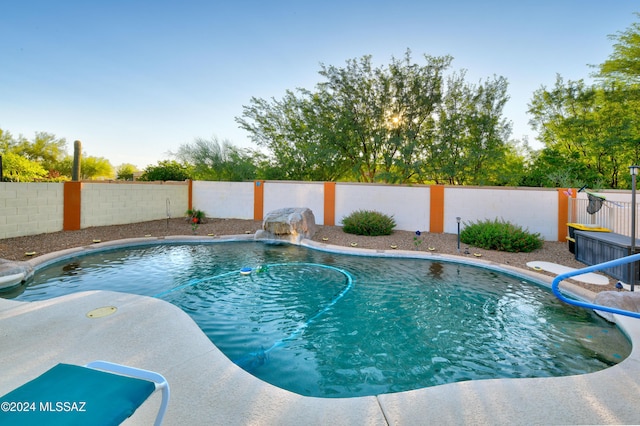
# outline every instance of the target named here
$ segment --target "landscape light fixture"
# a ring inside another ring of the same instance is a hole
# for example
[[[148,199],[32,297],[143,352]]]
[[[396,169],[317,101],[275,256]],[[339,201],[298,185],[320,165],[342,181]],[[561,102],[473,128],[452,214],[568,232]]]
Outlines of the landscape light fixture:
[[[457,251],[459,254],[460,250],[460,229],[461,217],[456,217],[457,225]]]
[[[640,166],[636,165],[629,166],[629,168],[632,179],[631,208],[631,242],[630,255],[635,255],[636,231],[636,177],[640,169]],[[635,263],[631,261],[630,266],[630,291],[634,292],[635,280],[635,268]]]

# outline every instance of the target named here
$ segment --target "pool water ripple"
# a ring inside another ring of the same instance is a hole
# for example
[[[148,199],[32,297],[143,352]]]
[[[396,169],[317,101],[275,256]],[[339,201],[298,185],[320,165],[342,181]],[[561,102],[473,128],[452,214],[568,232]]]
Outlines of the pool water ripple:
[[[339,255],[285,245],[269,245],[245,242],[202,245],[168,245],[108,251],[61,262],[38,272],[19,300],[36,300],[82,290],[101,289],[129,292],[159,297],[178,306],[188,313],[225,355],[261,379],[306,396],[349,397],[402,391],[458,381],[516,377],[548,377],[597,371],[619,362],[630,353],[630,344],[618,329],[589,311],[560,303],[546,288],[493,271],[458,264],[412,259],[393,259]],[[248,276],[238,273],[244,267],[254,268]]]

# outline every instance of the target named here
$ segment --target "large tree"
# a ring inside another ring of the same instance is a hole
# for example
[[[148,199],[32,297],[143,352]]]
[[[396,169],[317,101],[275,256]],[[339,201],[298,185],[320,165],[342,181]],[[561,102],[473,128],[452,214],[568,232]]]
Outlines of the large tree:
[[[89,156],[85,153],[81,156],[80,179],[85,180],[108,179],[112,179],[114,176],[114,170],[110,162],[105,157],[99,157]],[[56,163],[55,167],[55,171],[62,175],[70,178],[72,175],[74,157],[68,154],[64,159]]]
[[[0,129],[0,154],[6,158],[4,166],[4,173],[7,179],[26,181],[37,179],[47,180],[60,175],[58,168],[59,162],[63,160],[66,154],[65,150],[66,144],[65,139],[58,139],[52,134],[44,132],[36,132],[33,140],[29,140],[21,135],[15,139],[9,131]],[[44,174],[40,170],[45,170]]]
[[[564,160],[556,171],[565,173],[572,179],[582,181],[593,188],[599,182],[610,188],[628,187],[628,181],[623,178],[629,165],[637,163],[639,159],[639,135],[638,110],[640,103],[631,96],[625,88],[612,82],[588,86],[582,80],[564,82],[559,76],[553,89],[542,88],[535,92],[528,111],[532,116],[531,123],[539,133],[539,138],[545,144],[545,148],[558,153]]]
[[[625,155],[622,159],[631,163],[619,164],[623,169],[630,164],[637,164],[640,160],[640,23],[636,22],[631,24],[630,28],[609,37],[614,41],[613,51],[606,61],[599,66],[599,73],[595,76],[602,82],[603,92],[607,105],[605,112],[613,124],[607,135],[606,142],[609,145],[620,143]],[[636,17],[640,17],[640,13],[636,13]]]
[[[249,132],[254,142],[270,151],[275,163],[286,171],[286,178],[305,180],[346,180],[395,182],[400,183],[443,181],[442,175],[434,172],[433,160],[442,154],[441,150],[456,143],[439,126],[445,97],[445,73],[451,62],[451,57],[424,57],[425,65],[414,63],[408,50],[402,59],[393,58],[388,66],[374,67],[370,56],[348,60],[345,67],[321,66],[320,74],[324,79],[313,91],[302,89],[287,92],[284,98],[267,100],[252,98],[250,106],[245,106],[243,116],[236,121]],[[466,171],[456,169],[448,173],[457,176],[470,175],[469,182],[486,175],[486,168],[505,148],[509,129],[501,115],[506,96],[506,80],[498,78],[476,86],[466,85],[460,111],[469,115],[454,128],[464,134],[466,138],[460,156],[475,157],[475,162],[468,162]],[[447,165],[456,167],[455,162],[451,161]]]
[[[123,180],[130,181],[134,180],[134,175],[139,171],[135,165],[129,163],[125,163],[116,167],[116,180]]]
[[[192,179],[193,173],[190,165],[171,160],[167,160],[163,161],[159,161],[157,165],[153,166],[154,165],[147,166],[139,179],[141,181],[183,181],[188,179]]]
[[[613,37],[616,41],[613,53],[599,68],[596,84],[588,85],[582,80],[566,82],[558,75],[554,88],[543,87],[535,92],[528,111],[532,116],[531,123],[539,133],[539,138],[545,145],[546,154],[538,157],[535,169],[539,171],[549,168],[547,182],[559,181],[559,175],[566,181],[582,182],[590,187],[629,188],[627,166],[640,162],[640,25],[634,23],[630,28]],[[553,170],[542,162],[554,160]],[[564,161],[555,161],[558,156]]]
[[[452,61],[450,57],[440,58],[425,56],[426,65],[421,66],[412,62],[409,51],[401,61],[393,57],[388,67],[373,68],[370,56],[348,61],[346,68],[323,66],[319,74],[327,79],[319,87],[334,123],[325,122],[330,144],[347,160],[353,174],[359,181],[409,182],[423,179],[419,174],[424,152],[432,140],[434,123],[433,114],[442,100],[442,81],[444,72]]]
[[[443,100],[437,111],[437,127],[436,136],[428,151],[429,161],[425,162],[425,169],[429,177],[437,183],[460,184],[500,184],[506,180],[498,171],[508,155],[516,153],[507,143],[512,126],[503,116],[503,108],[508,99],[507,90],[507,81],[502,77],[495,77],[475,85],[467,83],[465,79],[465,72],[452,74],[446,81],[446,89]]]
[[[7,131],[0,130],[0,155],[3,155],[4,174],[7,179],[25,181],[35,180],[56,181],[70,180],[73,166],[73,157],[66,153],[66,141],[46,132],[36,132],[33,141],[21,136],[15,138]],[[102,157],[87,156],[85,152],[82,157],[81,169],[82,179],[112,178],[114,174],[113,169],[108,160]]]
[[[614,41],[613,50],[608,59],[598,66],[599,73],[596,75],[602,78],[638,84],[640,83],[640,23],[635,22],[627,29],[610,36],[610,39]],[[636,16],[640,17],[640,13],[636,13]]]
[[[13,150],[16,153],[30,160],[38,162],[46,170],[51,171],[56,170],[59,162],[63,160],[67,156],[66,147],[66,141],[64,138],[60,139],[54,135],[46,132],[36,132],[34,139],[30,141],[24,138],[20,138],[16,143]]]
[[[287,91],[284,98],[280,100],[272,99],[271,102],[263,99],[251,98],[251,105],[244,107],[244,119],[237,119],[241,126],[250,133],[252,139],[257,145],[269,149],[272,159],[262,163],[261,168],[268,178],[275,178],[285,180],[302,180],[331,181],[340,179],[351,172],[351,165],[344,153],[337,145],[333,127],[337,117],[328,107],[332,101],[327,93],[313,93],[300,89],[298,97],[293,91]]]
[[[221,142],[214,136],[211,140],[197,138],[193,143],[181,145],[176,153],[171,154],[182,162],[192,165],[193,178],[200,180],[233,181],[255,180],[257,167],[255,163],[258,153],[236,147],[227,140]]]
[[[8,131],[1,129],[0,130],[0,153],[2,153],[9,152],[14,146],[16,142],[15,141],[11,133]]]
[[[30,160],[22,156],[10,151],[0,154],[2,162],[3,176],[0,176],[0,181],[27,182],[43,179],[47,176],[47,172],[38,162]]]

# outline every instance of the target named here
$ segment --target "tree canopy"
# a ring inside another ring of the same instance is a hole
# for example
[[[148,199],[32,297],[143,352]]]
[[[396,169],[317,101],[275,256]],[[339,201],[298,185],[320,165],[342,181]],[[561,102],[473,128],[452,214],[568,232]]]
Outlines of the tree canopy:
[[[81,157],[80,179],[84,180],[101,179],[110,179],[114,177],[114,169],[108,160],[102,157],[88,156],[85,152]],[[72,176],[73,162],[73,156],[67,155],[63,160],[57,163],[56,171],[64,176]]]
[[[627,29],[610,36],[610,39],[614,41],[612,54],[599,67],[599,72],[597,76],[607,79],[612,79],[616,81],[623,81],[629,83],[640,83],[640,23],[636,22]],[[640,17],[640,13],[636,13],[636,17]]]
[[[452,70],[453,57],[424,55],[416,62],[408,49],[402,58],[392,57],[388,64],[376,66],[369,55],[347,60],[343,66],[321,64],[318,73],[320,80],[314,87],[289,90],[280,98],[251,98],[236,121],[259,149],[241,149],[226,140],[196,138],[193,142],[180,145],[172,155],[176,160],[162,161],[145,169],[141,180],[180,180],[190,179],[230,181],[261,179],[403,183],[436,183],[462,185],[587,186],[594,188],[626,188],[630,187],[629,166],[640,162],[640,22],[611,36],[613,44],[611,55],[594,68],[593,82],[566,79],[558,75],[552,88],[543,86],[534,92],[528,106],[530,122],[544,148],[532,150],[526,140],[510,140],[511,123],[504,115],[504,108],[509,99],[507,78],[495,75],[475,82],[468,81],[465,70]],[[66,141],[46,132],[37,132],[32,140],[0,130],[0,149],[5,179],[18,181],[70,179],[72,158],[66,152]],[[115,173],[108,160],[84,154],[81,170],[83,179],[112,178]],[[117,179],[132,179],[136,167],[125,163],[117,169]]]
[[[191,144],[184,144],[180,146],[177,152],[172,154],[176,158],[183,163],[192,165],[192,177],[197,180],[242,181],[255,179],[257,170],[256,160],[260,155],[249,150],[240,149],[227,140],[221,142],[215,137],[210,140],[198,138]]]
[[[10,151],[9,151],[2,154],[2,164],[4,180],[16,182],[30,182],[36,180],[45,178],[48,172],[38,163]]]
[[[286,171],[286,178],[302,180],[354,180],[367,182],[418,183],[438,182],[457,183],[496,183],[494,170],[508,152],[507,141],[511,126],[502,115],[507,98],[507,81],[500,76],[473,86],[464,80],[464,72],[445,78],[452,59],[448,56],[440,57],[424,56],[424,64],[414,63],[408,50],[402,59],[393,58],[388,66],[374,67],[371,56],[348,60],[345,67],[321,65],[320,76],[325,79],[312,90],[287,91],[285,98],[269,100],[253,98],[237,121],[257,145],[267,148],[277,164]]]
[[[123,180],[130,181],[134,180],[134,174],[139,171],[136,166],[132,164],[128,163],[120,164],[116,169],[116,180]]]
[[[146,168],[138,180],[142,181],[183,181],[192,178],[193,173],[190,165],[177,162],[173,160],[166,160],[164,161],[159,161],[157,165],[151,165]]]
[[[544,143],[545,147],[534,163],[532,173],[538,175],[540,185],[551,186],[559,180],[577,186],[587,185],[591,187],[626,188],[630,186],[628,167],[640,162],[640,26],[634,23],[630,28],[614,37],[617,42],[610,57],[599,68],[596,84],[588,85],[583,80],[573,81],[557,76],[555,86],[550,89],[543,87],[536,91],[529,106],[532,127],[539,132],[539,139]],[[540,172],[547,168],[547,175]]]
[[[0,154],[2,158],[4,179],[11,181],[62,181],[71,179],[73,163],[73,157],[66,152],[66,140],[57,138],[52,134],[44,132],[36,132],[32,141],[22,136],[15,138],[7,131],[0,129]],[[108,179],[113,177],[113,169],[109,161],[105,158],[89,156],[85,152],[81,158],[81,179],[93,179],[104,178]]]

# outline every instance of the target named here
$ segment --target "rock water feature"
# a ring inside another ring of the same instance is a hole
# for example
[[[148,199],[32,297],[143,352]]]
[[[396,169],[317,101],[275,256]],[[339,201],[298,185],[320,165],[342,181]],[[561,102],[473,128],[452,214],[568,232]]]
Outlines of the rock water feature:
[[[315,218],[313,212],[308,208],[284,208],[272,211],[266,214],[263,220],[262,230],[257,231],[255,235],[255,239],[280,240],[298,244],[304,238],[310,238],[315,234],[316,230]]]
[[[605,291],[597,294],[593,303],[598,305],[634,312],[640,312],[640,292],[623,292]],[[616,323],[613,313],[595,310],[598,314],[607,320]]]
[[[7,289],[17,286],[31,277],[34,272],[33,268],[29,262],[11,261],[3,259],[0,259],[0,290]]]

